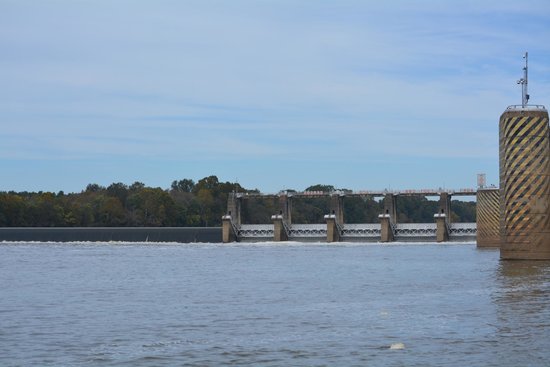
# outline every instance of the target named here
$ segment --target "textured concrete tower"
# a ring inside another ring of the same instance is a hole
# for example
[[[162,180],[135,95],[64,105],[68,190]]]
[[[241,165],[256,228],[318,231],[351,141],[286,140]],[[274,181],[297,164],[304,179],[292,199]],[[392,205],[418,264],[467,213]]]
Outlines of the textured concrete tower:
[[[500,187],[500,209],[501,259],[550,259],[550,143],[549,118],[548,113],[544,106],[536,105],[528,105],[529,96],[527,92],[527,53],[525,53],[524,77],[517,82],[522,85],[522,106],[509,106],[500,118],[499,135]]]
[[[500,118],[499,130],[500,196],[500,213],[501,259],[536,259],[545,260],[550,259],[550,143],[549,116],[544,106],[536,105],[528,105],[529,96],[527,92],[527,52],[524,57],[525,61],[524,77],[517,82],[522,85],[522,105],[509,106]]]
[[[502,115],[500,119],[500,191],[501,200],[500,207],[501,223],[500,227],[501,237],[501,259],[550,259],[550,163],[549,120],[548,113],[543,106],[511,106]]]
[[[499,206],[500,202],[499,197],[499,189],[495,188],[487,188],[483,187],[478,189],[477,194],[476,214],[477,230],[477,247],[500,247],[500,223]]]

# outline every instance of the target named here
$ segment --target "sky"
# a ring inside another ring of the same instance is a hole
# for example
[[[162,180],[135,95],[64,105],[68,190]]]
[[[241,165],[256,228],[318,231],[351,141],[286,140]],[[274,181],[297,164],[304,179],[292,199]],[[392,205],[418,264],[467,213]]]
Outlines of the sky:
[[[102,184],[142,182],[149,186],[169,188],[172,181],[187,178],[197,181],[209,175],[267,193],[287,189],[302,190],[317,183],[355,190],[450,188],[475,188],[477,173],[486,173],[488,184],[498,184],[498,118],[508,105],[521,104],[521,89],[515,82],[522,77],[524,51],[529,51],[529,103],[550,105],[550,2],[546,0],[507,1],[401,0],[384,1],[314,0],[199,1],[81,0],[0,0],[0,191],[48,191],[80,192],[90,183]]]

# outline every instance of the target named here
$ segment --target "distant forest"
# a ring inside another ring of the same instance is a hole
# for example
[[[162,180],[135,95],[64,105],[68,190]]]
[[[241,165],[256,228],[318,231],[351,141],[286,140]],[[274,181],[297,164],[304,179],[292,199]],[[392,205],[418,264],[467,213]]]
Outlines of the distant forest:
[[[0,227],[73,227],[126,226],[130,227],[153,226],[183,226],[221,226],[221,216],[226,212],[228,194],[234,191],[244,193],[257,193],[258,189],[248,190],[242,187],[238,183],[220,182],[216,176],[208,176],[195,183],[192,179],[177,180],[172,182],[170,189],[148,187],[138,181],[128,186],[122,183],[114,183],[106,187],[91,183],[81,193],[23,192],[0,192]],[[398,222],[405,223],[409,222],[428,223],[434,222],[433,216],[438,210],[438,202],[429,200],[424,197],[397,197]],[[349,198],[344,199],[344,217],[346,223],[377,223],[379,214],[383,212],[383,202],[372,198]],[[329,198],[301,198],[293,201],[292,223],[324,223],[323,216],[329,212]],[[270,217],[279,211],[278,204],[274,199],[249,199],[242,202],[242,222],[250,224],[271,223]],[[475,202],[452,201],[452,222],[475,222]],[[316,185],[308,187],[305,191],[317,191],[332,192],[335,188],[329,185]]]

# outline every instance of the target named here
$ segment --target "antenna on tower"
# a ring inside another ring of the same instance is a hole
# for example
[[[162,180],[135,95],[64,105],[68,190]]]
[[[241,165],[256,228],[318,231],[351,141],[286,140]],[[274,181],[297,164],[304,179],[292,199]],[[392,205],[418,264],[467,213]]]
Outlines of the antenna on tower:
[[[525,108],[528,103],[529,98],[528,89],[528,52],[525,52],[524,56],[523,57],[525,60],[525,65],[523,69],[524,73],[523,78],[519,79],[516,84],[522,84],[522,108]]]

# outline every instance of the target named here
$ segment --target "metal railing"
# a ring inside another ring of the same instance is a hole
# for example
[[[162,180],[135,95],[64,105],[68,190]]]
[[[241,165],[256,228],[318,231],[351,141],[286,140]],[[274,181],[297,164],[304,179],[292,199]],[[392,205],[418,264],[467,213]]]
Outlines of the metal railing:
[[[395,233],[395,237],[436,237],[437,227],[435,223],[406,223],[400,224],[398,223],[396,227]]]
[[[344,224],[342,230],[342,236],[347,237],[381,237],[381,224],[377,223],[372,224]]]
[[[394,190],[387,189],[381,190],[355,190],[357,191],[348,190],[344,191],[338,190],[332,192],[314,191],[289,192],[269,193],[236,193],[235,197],[240,199],[259,198],[274,198],[282,196],[311,198],[318,197],[328,197],[333,195],[346,196],[379,196],[392,195],[396,196],[401,195],[417,195],[436,196],[445,193],[452,195],[475,195],[478,190],[471,188],[449,189],[443,188],[437,188],[433,189],[416,189]]]
[[[449,231],[449,235],[455,237],[462,237],[475,236],[477,233],[477,227],[476,223],[451,223],[450,226]]]
[[[290,228],[289,238],[292,237],[294,238],[299,237],[326,237],[327,233],[327,229],[326,224],[293,224]]]
[[[531,110],[529,109],[536,110],[546,110],[545,106],[543,105],[536,105],[528,104],[524,106],[522,105],[511,105],[507,107],[507,110]]]
[[[242,238],[258,238],[273,237],[274,233],[274,228],[273,224],[242,224],[238,232],[238,236]]]

